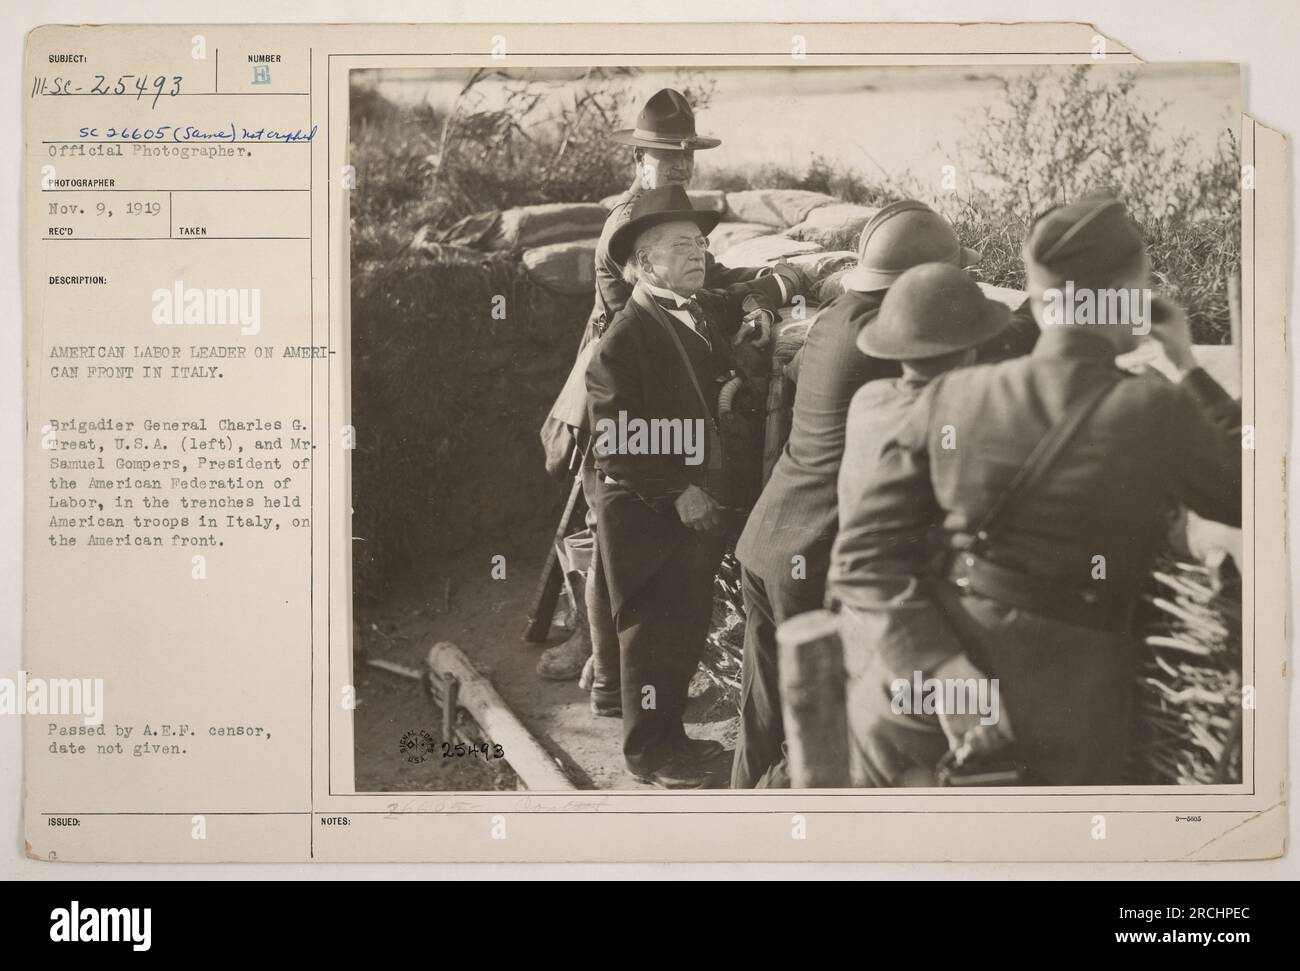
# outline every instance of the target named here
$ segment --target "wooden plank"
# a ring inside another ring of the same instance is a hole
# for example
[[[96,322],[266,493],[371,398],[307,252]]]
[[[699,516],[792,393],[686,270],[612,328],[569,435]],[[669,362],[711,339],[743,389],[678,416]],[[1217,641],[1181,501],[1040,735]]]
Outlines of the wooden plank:
[[[442,682],[448,674],[459,683],[458,702],[475,720],[487,741],[502,746],[505,759],[527,789],[536,791],[549,790],[571,791],[576,788],[559,766],[518,719],[487,678],[478,672],[456,645],[449,642],[440,642],[432,645],[426,662],[436,682]]]
[[[838,617],[830,611],[818,610],[799,615],[784,622],[777,630],[780,691],[787,746],[791,785],[795,789],[843,787],[849,785],[849,736],[846,693],[846,675]]]

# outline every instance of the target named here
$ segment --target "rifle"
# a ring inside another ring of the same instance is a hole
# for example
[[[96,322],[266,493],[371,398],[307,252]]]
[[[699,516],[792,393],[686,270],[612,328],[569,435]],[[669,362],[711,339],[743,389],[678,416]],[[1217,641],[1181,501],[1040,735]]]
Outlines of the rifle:
[[[547,554],[528,614],[528,623],[522,639],[534,643],[542,642],[547,639],[564,578],[557,547],[575,528],[575,521],[580,527],[586,511],[582,485],[582,462],[574,475],[569,494]]]

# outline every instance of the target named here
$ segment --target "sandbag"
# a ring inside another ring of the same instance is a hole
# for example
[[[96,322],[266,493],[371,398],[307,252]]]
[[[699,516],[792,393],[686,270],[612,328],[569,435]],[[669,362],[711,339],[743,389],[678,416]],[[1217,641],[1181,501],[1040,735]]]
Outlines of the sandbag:
[[[708,237],[710,251],[716,255],[725,252],[738,244],[750,239],[771,234],[771,227],[757,223],[723,222],[717,225]]]
[[[724,215],[727,209],[726,194],[723,190],[688,190],[687,194],[693,208],[702,211],[716,212]]]
[[[472,249],[483,249],[488,240],[499,231],[501,210],[490,210],[465,216],[450,226],[438,231],[434,230],[432,224],[425,224],[418,229],[412,246],[417,249],[447,245]]]
[[[839,202],[834,197],[820,193],[805,190],[783,189],[758,189],[726,193],[726,218],[730,221],[759,223],[783,230],[804,222],[812,211],[821,206],[833,204]]]
[[[814,208],[803,221],[785,233],[794,239],[813,242],[823,246],[845,246],[854,245],[862,229],[879,210],[871,207],[846,203],[836,203]]]
[[[698,210],[722,213],[726,212],[726,193],[722,190],[688,190],[687,194],[693,207]],[[623,196],[622,192],[602,198],[598,204],[607,211],[613,208]]]
[[[816,244],[794,240],[782,235],[757,236],[729,247],[725,252],[714,252],[718,260],[728,267],[747,267],[760,266],[802,254],[816,252],[819,248]]]
[[[521,261],[530,278],[555,293],[579,295],[592,293],[595,285],[595,254],[598,238],[591,238],[583,240],[559,243],[527,249],[522,255]]]
[[[485,248],[492,250],[525,249],[600,236],[608,212],[597,203],[574,203],[570,204],[547,204],[519,207],[503,211],[495,232],[484,241]]]

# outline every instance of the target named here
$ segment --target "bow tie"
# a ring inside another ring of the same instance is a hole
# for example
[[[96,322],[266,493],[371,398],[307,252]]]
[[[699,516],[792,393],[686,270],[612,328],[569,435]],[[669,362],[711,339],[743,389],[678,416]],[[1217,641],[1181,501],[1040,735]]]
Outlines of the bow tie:
[[[688,299],[680,303],[664,297],[655,296],[656,302],[663,308],[670,311],[687,311],[697,323],[703,326],[706,319],[701,305],[693,299]]]

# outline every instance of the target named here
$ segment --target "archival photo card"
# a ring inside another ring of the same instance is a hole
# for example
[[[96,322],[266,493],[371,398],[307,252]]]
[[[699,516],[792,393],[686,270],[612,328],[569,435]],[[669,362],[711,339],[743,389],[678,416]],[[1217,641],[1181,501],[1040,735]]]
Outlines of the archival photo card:
[[[27,661],[9,696],[26,714],[28,853],[47,860],[1205,860],[1273,857],[1285,847],[1286,681],[1283,447],[1288,434],[1284,313],[1288,210],[1284,139],[1246,114],[1238,64],[1149,62],[1088,25],[746,25],[708,34],[669,25],[40,28],[27,45]],[[146,77],[126,66],[143,51],[158,64]],[[52,593],[77,588],[77,611]]]

